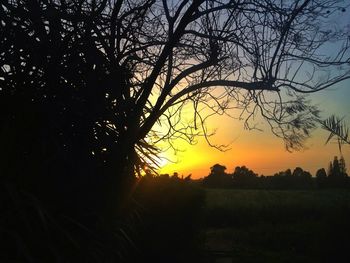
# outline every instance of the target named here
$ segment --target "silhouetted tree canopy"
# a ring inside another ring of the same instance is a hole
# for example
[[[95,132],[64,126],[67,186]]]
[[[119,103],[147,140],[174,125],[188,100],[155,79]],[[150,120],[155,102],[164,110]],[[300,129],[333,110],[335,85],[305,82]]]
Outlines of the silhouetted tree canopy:
[[[216,164],[209,168],[211,169],[210,174],[206,177],[205,177],[203,181],[204,185],[211,187],[229,187],[231,184],[231,176],[225,172],[226,168],[225,166],[218,164]]]
[[[1,176],[32,188],[53,195],[75,196],[67,201],[90,198],[87,207],[99,196],[103,199],[115,200],[115,191],[122,196],[123,189],[129,189],[135,174],[157,163],[158,142],[167,140],[171,146],[174,139],[180,137],[191,143],[195,136],[203,135],[208,139],[210,132],[204,124],[210,116],[226,114],[245,119],[246,128],[253,128],[255,116],[260,115],[267,121],[275,135],[283,139],[287,148],[300,148],[314,126],[319,111],[307,102],[303,94],[316,92],[349,78],[349,51],[348,32],[333,29],[331,20],[346,7],[346,1],[312,0],[294,1],[225,1],[194,0],[190,1],[130,0],[93,0],[69,1],[3,0],[0,5],[0,76],[1,158],[0,162]],[[193,118],[187,122],[181,117],[191,108]],[[331,45],[332,53],[325,52],[327,43]],[[76,194],[84,188],[87,194]],[[38,182],[46,186],[40,188]]]
[[[339,159],[336,155],[330,165],[328,175],[325,169],[323,168],[318,169],[314,178],[310,172],[304,170],[300,167],[296,167],[294,170],[288,169],[278,172],[271,176],[260,175],[260,176],[245,166],[237,166],[232,174],[227,174],[225,165],[216,164],[211,167],[211,171],[209,175],[203,179],[203,185],[207,187],[227,188],[250,189],[301,189],[334,188],[350,188],[350,181],[346,170],[347,170],[344,157],[342,155]]]
[[[328,176],[333,177],[346,177],[347,175],[346,171],[346,167],[345,160],[343,156],[341,156],[339,160],[337,156],[335,156],[333,160],[333,162],[331,162],[329,169]]]
[[[234,171],[233,174],[234,179],[235,177],[239,178],[237,177],[255,177],[258,175],[252,171],[245,166],[240,166],[242,167],[237,166]]]
[[[245,166],[237,166],[234,170],[233,175],[232,173],[232,178],[234,186],[239,187],[254,187],[257,181],[257,174]]]
[[[345,160],[343,156],[341,156],[339,160],[339,165],[340,173],[345,177],[347,176],[347,172]]]
[[[224,166],[219,164],[216,164],[211,167],[210,168],[211,171],[209,175],[214,176],[222,176],[226,175],[226,174],[225,170],[228,169]]]
[[[347,187],[349,182],[348,181],[348,176],[346,172],[346,167],[344,158],[342,156],[339,160],[337,156],[335,156],[332,163],[331,161],[330,163],[328,173],[328,184],[332,187]]]

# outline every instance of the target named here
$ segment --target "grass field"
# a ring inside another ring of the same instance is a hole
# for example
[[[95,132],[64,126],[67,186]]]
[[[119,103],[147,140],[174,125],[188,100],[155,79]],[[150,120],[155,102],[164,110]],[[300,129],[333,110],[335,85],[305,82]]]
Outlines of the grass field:
[[[216,262],[343,262],[343,257],[347,263],[350,258],[348,252],[350,245],[350,191],[341,190],[289,191],[245,190],[232,190],[212,189],[206,191],[205,213],[206,225],[206,244],[209,250],[225,252],[232,255]]]

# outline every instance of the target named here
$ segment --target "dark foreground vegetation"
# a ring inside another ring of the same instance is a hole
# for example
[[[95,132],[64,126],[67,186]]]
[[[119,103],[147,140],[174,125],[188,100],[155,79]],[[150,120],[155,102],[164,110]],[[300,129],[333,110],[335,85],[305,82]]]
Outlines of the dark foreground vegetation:
[[[237,166],[232,173],[226,173],[226,167],[217,163],[210,168],[210,174],[204,178],[203,185],[210,188],[223,188],[246,189],[275,189],[279,190],[286,189],[326,189],[337,188],[350,189],[350,179],[348,175],[344,158],[335,156],[332,162],[330,162],[327,173],[324,168],[318,169],[314,177],[310,172],[304,170],[300,167],[296,167],[293,171],[290,169],[276,173],[271,176],[260,175],[260,176],[245,166]]]
[[[157,147],[162,140],[174,148],[173,139],[183,139],[192,144],[197,136],[210,136],[205,121],[211,116],[228,114],[245,120],[245,127],[254,127],[255,116],[260,116],[267,122],[274,134],[283,139],[287,149],[300,149],[312,130],[320,123],[320,111],[302,94],[320,91],[350,78],[349,63],[350,45],[346,29],[334,31],[331,21],[339,15],[347,11],[348,2],[335,0],[302,1],[252,0],[248,1],[208,0],[177,1],[145,0],[0,0],[0,262],[87,262],[200,262],[203,258],[211,260],[203,246],[201,235],[208,221],[201,215],[204,199],[203,190],[177,178],[140,178],[143,171],[154,168],[161,150]],[[188,108],[192,108],[193,118],[183,121]],[[340,47],[329,55],[325,50],[332,46]],[[337,133],[345,142],[349,137]]]
[[[94,223],[96,219],[92,216],[90,225],[88,218],[84,218],[84,223],[73,217],[62,214],[56,213],[33,196],[8,184],[1,184],[0,195],[0,244],[0,262],[133,262],[201,262],[203,255],[204,236],[202,231],[204,223],[202,213],[205,197],[204,190],[191,182],[174,178],[146,178],[136,181],[133,194],[129,202],[124,204],[121,214],[113,220],[113,224],[101,221],[95,226]]]
[[[102,222],[95,227],[81,223],[70,217],[53,213],[32,196],[9,185],[1,189],[1,233],[0,262],[172,262],[176,263],[197,262],[211,263],[219,260],[241,262],[338,262],[346,255],[350,242],[350,193],[347,189],[283,190],[211,189],[201,188],[201,182],[163,176],[164,177],[147,177],[137,181],[131,201],[123,206],[123,215],[115,219],[113,226],[107,226]]]

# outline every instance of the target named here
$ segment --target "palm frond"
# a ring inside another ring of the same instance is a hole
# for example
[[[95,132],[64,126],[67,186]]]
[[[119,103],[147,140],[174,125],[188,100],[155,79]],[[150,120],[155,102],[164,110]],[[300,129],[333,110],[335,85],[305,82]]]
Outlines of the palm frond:
[[[349,133],[349,128],[344,120],[344,117],[341,118],[337,116],[333,115],[324,120],[319,120],[319,124],[320,123],[322,128],[330,133],[329,134],[329,135],[325,143],[327,143],[326,144],[330,142],[332,138],[336,138],[339,147],[340,153],[342,145],[346,144],[350,144]]]

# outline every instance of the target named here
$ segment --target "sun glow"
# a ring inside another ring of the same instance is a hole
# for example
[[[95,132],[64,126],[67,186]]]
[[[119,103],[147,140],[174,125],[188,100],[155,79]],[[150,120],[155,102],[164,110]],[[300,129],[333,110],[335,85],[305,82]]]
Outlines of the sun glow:
[[[160,155],[158,161],[157,159],[157,164],[160,170],[161,169],[164,167],[169,164],[169,159],[166,157],[164,153]]]
[[[210,140],[214,144],[218,145],[223,144],[228,145],[228,151],[221,152],[209,146],[204,137],[197,137],[193,146],[181,138],[172,139],[171,144],[179,151],[174,151],[169,145],[167,140],[160,141],[155,145],[162,150],[159,156],[159,163],[158,174],[172,174],[176,172],[180,175],[186,176],[191,173],[193,179],[200,178],[208,175],[210,171],[210,167],[217,163],[227,166],[227,172],[233,172],[234,167],[244,165],[251,169],[258,174],[271,175],[277,172],[285,170],[289,168],[293,169],[298,166],[310,172],[314,175],[319,168],[327,168],[327,166],[334,156],[340,154],[337,144],[331,144],[325,145],[325,141],[328,135],[326,131],[317,131],[312,133],[312,137],[306,143],[306,148],[298,152],[287,152],[284,147],[282,140],[273,136],[267,124],[258,116],[253,120],[253,124],[257,124],[262,131],[244,129],[244,122],[224,116],[215,115],[215,117],[209,119],[207,123],[208,132],[213,131],[217,128],[216,133]],[[326,90],[312,96],[313,104],[318,104],[321,110],[324,110],[326,117],[329,112],[336,113],[341,116],[346,116],[346,120],[350,123],[350,113],[347,100],[350,91],[349,86],[349,81],[338,84],[334,90]],[[183,110],[181,117],[181,123],[185,123],[194,119],[192,104],[188,104]],[[165,118],[165,123],[161,122],[155,125],[154,129],[159,134],[158,139],[163,135],[167,133],[168,124]],[[350,164],[350,147],[344,147],[343,154],[346,162]],[[238,116],[234,112],[231,116]],[[328,108],[322,106],[326,104]]]

